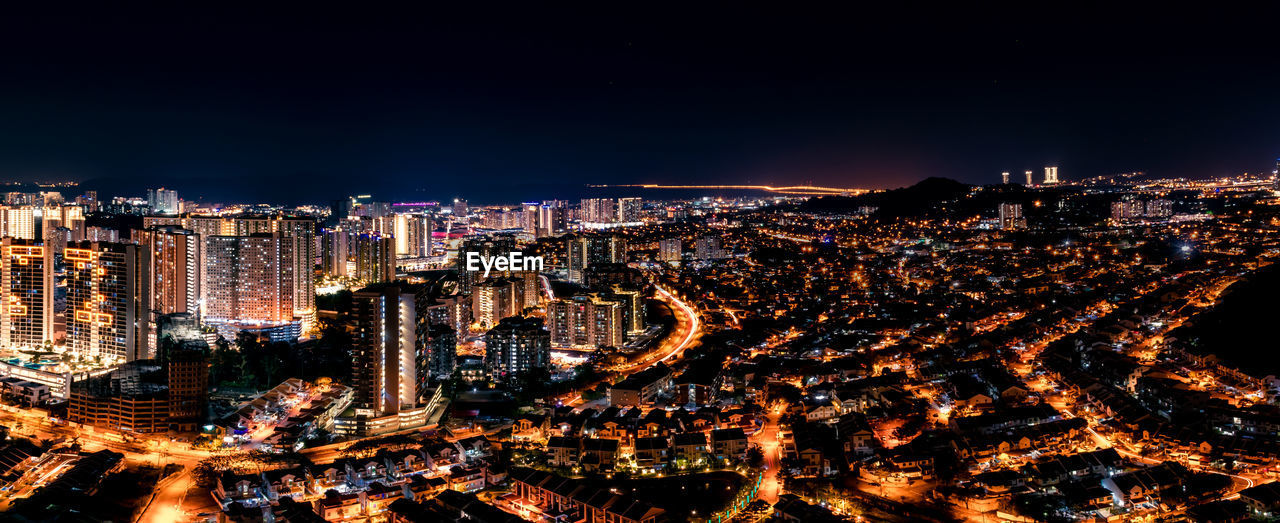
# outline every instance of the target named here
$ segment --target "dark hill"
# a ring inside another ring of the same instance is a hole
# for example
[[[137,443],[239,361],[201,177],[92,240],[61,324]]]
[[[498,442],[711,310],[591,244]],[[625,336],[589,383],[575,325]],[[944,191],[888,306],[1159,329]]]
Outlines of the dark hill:
[[[946,178],[931,177],[911,186],[885,191],[879,191],[851,197],[835,196],[822,197],[810,200],[801,206],[802,210],[814,212],[853,213],[866,206],[879,208],[877,214],[889,217],[914,216],[925,214],[937,208],[941,203],[955,200],[964,196],[971,190],[969,185]]]

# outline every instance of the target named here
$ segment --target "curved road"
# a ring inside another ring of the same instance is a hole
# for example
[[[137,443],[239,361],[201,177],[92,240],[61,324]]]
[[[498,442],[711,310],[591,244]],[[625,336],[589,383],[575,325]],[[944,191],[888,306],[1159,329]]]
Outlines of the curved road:
[[[628,366],[616,370],[625,375],[643,370],[657,363],[665,362],[678,355],[691,346],[701,333],[701,322],[696,311],[686,303],[662,287],[656,287],[658,296],[676,313],[676,324],[673,329],[670,336],[663,339],[658,349],[653,351],[644,358]]]
[[[642,371],[656,364],[680,357],[684,351],[693,345],[702,334],[702,324],[696,310],[661,286],[654,286],[657,290],[656,296],[672,310],[676,319],[676,323],[669,334],[660,342],[657,348],[651,351],[638,361],[606,369],[615,372],[624,377]],[[601,382],[589,383],[578,391],[563,395],[558,398],[565,405],[577,407],[584,403],[581,397],[581,392],[596,387]]]

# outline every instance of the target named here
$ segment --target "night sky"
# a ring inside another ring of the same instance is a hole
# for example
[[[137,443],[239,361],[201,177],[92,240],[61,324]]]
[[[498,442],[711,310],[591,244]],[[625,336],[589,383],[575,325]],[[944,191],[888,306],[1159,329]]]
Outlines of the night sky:
[[[489,4],[486,12],[404,11],[182,12],[65,12],[47,15],[6,13],[0,24],[0,180],[75,179],[130,195],[161,184],[213,201],[320,202],[360,191],[399,201],[463,196],[480,203],[573,196],[586,183],[800,183],[873,188],[904,186],[931,175],[992,184],[1000,173],[1058,164],[1065,179],[1136,170],[1162,175],[1199,177],[1268,169],[1280,152],[1280,51],[1276,13],[976,11],[940,11],[922,5],[901,13],[743,8],[729,4],[693,12],[685,4],[609,3],[610,11],[586,4],[556,11]]]

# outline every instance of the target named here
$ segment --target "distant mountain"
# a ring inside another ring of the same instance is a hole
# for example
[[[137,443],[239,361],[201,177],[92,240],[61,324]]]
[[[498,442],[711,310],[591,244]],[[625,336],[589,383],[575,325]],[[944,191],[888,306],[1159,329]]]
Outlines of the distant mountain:
[[[958,199],[969,193],[971,186],[951,179],[936,177],[930,177],[911,186],[885,191],[879,191],[851,197],[831,196],[812,199],[802,204],[801,209],[813,212],[856,212],[863,207],[877,207],[879,215],[892,217],[924,215],[937,208],[940,203]]]

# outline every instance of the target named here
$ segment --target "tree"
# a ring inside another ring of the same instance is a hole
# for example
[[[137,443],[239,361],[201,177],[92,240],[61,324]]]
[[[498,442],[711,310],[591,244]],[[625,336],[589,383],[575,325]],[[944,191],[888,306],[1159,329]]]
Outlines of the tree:
[[[750,467],[755,468],[761,467],[764,461],[764,455],[762,450],[757,446],[752,446],[747,450],[746,457],[746,462]]]
[[[397,434],[378,438],[363,439],[342,447],[340,453],[345,457],[367,458],[375,455],[381,450],[395,451],[413,447],[420,446],[421,442],[412,436],[405,434]]]
[[[211,383],[219,383],[226,382],[239,383],[243,379],[244,365],[244,356],[238,351],[233,349],[226,340],[219,338],[215,345],[210,361],[211,365]]]

